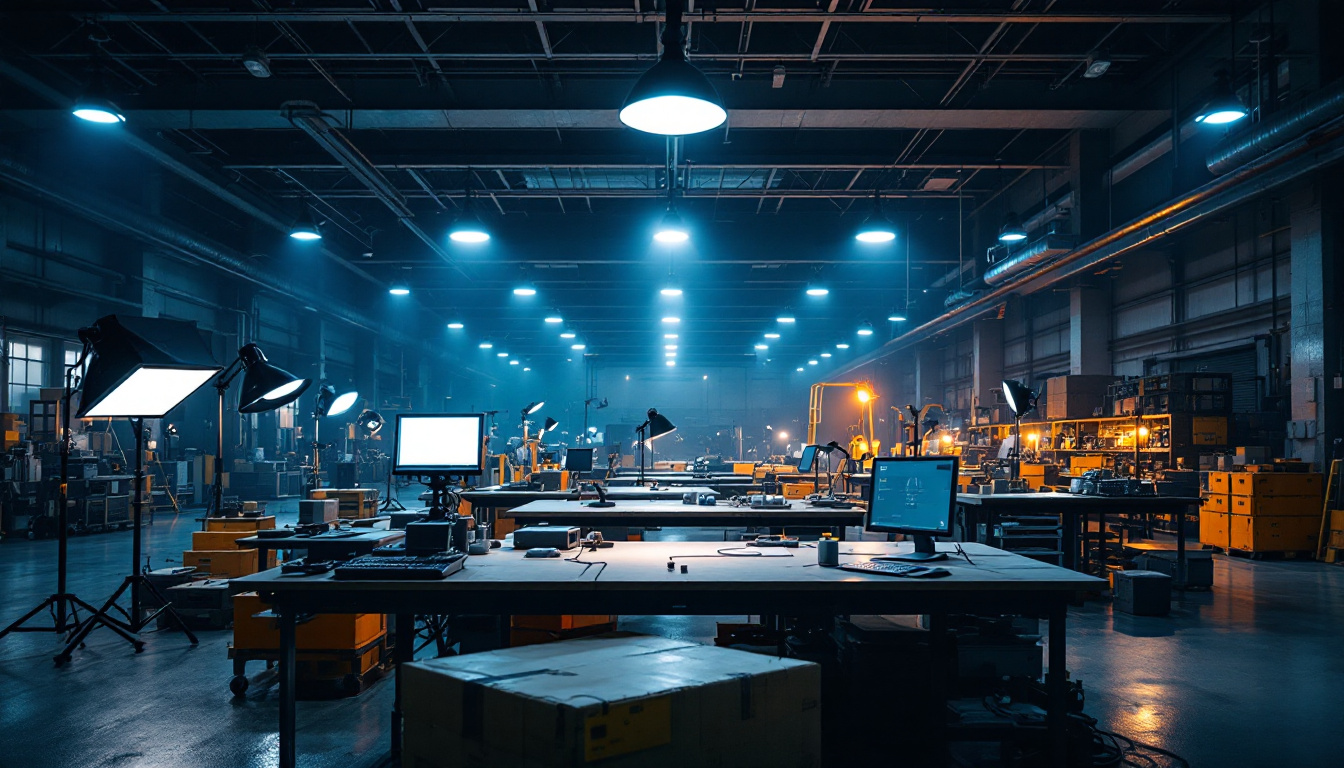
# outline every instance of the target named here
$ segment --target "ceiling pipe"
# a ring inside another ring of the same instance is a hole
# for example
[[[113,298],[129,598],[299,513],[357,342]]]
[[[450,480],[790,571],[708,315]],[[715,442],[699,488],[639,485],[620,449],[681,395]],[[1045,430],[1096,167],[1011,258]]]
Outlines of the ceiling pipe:
[[[107,133],[184,180],[278,232],[287,233],[293,223],[276,216],[260,201],[251,199],[239,190],[230,189],[204,174],[182,159],[141,137],[134,131],[123,125],[119,130]],[[0,73],[35,95],[61,108],[67,107],[73,100],[57,89],[50,86],[9,62],[0,60]],[[322,247],[321,251],[325,257],[368,282],[382,285],[374,276],[328,249]]]
[[[986,284],[993,286],[1003,283],[1012,277],[1071,251],[1075,244],[1071,237],[1056,235],[1044,235],[1016,252],[990,266],[985,272],[982,278]]]
[[[406,197],[374,165],[362,152],[332,125],[326,115],[312,102],[293,101],[282,104],[282,112],[294,126],[306,133],[354,176],[396,215],[401,224],[424,243],[443,261],[467,277],[453,258],[439,241],[427,233],[414,221],[414,213],[410,208]]]
[[[410,337],[371,318],[333,303],[330,296],[308,290],[295,281],[258,269],[242,254],[179,229],[161,217],[149,216],[111,202],[104,198],[69,189],[60,189],[51,184],[49,176],[40,177],[22,163],[10,157],[0,156],[0,181],[37,199],[60,206],[103,228],[163,249],[186,259],[218,269],[271,293],[288,298],[321,314],[398,344],[420,349],[432,357],[441,357],[444,353],[442,348],[425,343],[423,339]]]
[[[1212,149],[1206,157],[1206,167],[1212,174],[1221,175],[1294,139],[1344,114],[1344,80],[1339,80],[1313,96],[1275,114],[1267,120],[1252,124],[1247,130],[1227,137]]]
[[[1323,168],[1344,160],[1344,118],[1340,118],[1305,136],[1292,141],[1241,167],[1158,207],[1122,226],[1081,246],[1067,255],[966,302],[888,342],[880,348],[858,358],[833,375],[841,376],[996,310],[1007,297],[1016,293],[1029,294],[1089,271],[1136,248],[1150,244],[1274,189],[1298,180]]]

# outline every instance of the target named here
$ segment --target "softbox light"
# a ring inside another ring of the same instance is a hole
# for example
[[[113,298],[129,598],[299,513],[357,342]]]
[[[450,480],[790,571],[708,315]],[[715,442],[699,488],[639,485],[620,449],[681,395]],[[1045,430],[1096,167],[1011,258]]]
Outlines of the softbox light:
[[[80,331],[80,338],[91,350],[83,380],[81,404],[77,414],[79,418],[102,417],[162,418],[223,368],[211,356],[207,341],[194,322],[118,315],[108,315]]]

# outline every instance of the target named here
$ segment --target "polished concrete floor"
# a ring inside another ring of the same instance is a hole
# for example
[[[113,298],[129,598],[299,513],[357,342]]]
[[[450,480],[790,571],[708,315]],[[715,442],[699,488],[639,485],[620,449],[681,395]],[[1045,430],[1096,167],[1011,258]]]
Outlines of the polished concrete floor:
[[[1338,733],[1344,713],[1344,568],[1302,561],[1251,561],[1215,556],[1215,589],[1179,596],[1169,618],[1141,618],[1113,612],[1107,602],[1093,601],[1070,611],[1068,659],[1071,675],[1084,681],[1088,712],[1113,731],[1177,752],[1196,766],[1339,766]],[[148,633],[146,651],[138,656],[119,638],[102,628],[63,669],[50,662],[61,646],[53,633],[10,635],[0,643],[0,768],[47,766],[105,768],[275,765],[276,692],[273,685],[255,684],[244,700],[234,700],[227,687],[232,668],[225,654],[231,632],[205,632],[194,648],[179,633]],[[358,698],[299,704],[299,746],[302,766],[371,766],[385,763],[392,689],[386,680]],[[8,624],[54,590],[55,541],[9,541],[0,546],[0,626]],[[70,546],[70,589],[90,602],[101,603],[129,568],[130,532],[75,537]],[[155,568],[176,564],[199,523],[187,512],[179,518],[161,516],[146,532],[146,552]],[[706,642],[714,633],[714,618],[648,617],[623,620],[623,627]],[[293,521],[295,504],[273,503],[282,524]],[[722,531],[679,531],[687,537],[720,538]]]

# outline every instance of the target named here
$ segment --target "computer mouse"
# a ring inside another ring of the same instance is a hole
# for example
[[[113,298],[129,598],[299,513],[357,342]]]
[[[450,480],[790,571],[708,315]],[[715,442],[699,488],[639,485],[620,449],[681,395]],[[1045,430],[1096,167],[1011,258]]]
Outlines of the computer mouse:
[[[915,578],[938,578],[952,575],[951,571],[945,568],[937,567],[933,567],[921,572],[912,572],[906,575]]]
[[[555,548],[531,548],[526,551],[525,558],[555,558],[560,557],[560,551]]]

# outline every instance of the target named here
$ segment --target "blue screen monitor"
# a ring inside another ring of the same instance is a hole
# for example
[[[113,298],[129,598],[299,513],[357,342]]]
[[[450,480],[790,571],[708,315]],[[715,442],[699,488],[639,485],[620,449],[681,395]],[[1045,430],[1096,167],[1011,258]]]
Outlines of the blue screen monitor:
[[[867,528],[871,531],[900,533],[914,538],[915,549],[913,553],[897,555],[890,559],[911,560],[928,560],[941,559],[946,556],[934,551],[933,536],[950,536],[959,466],[957,457],[926,456],[922,457],[882,457],[874,460],[872,470],[871,495]]]
[[[814,467],[816,459],[817,449],[817,445],[808,445],[803,449],[798,467],[799,472],[805,473],[814,471]]]

